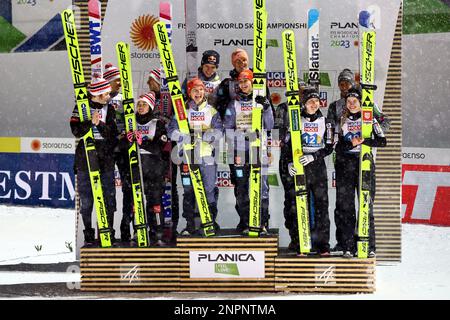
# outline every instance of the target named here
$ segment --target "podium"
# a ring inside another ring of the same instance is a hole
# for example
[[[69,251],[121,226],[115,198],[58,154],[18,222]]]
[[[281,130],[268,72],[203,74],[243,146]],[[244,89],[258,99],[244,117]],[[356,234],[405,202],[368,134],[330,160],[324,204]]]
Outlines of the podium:
[[[237,234],[231,229],[220,230],[216,237],[205,237],[197,236],[187,237],[179,236],[174,246],[139,248],[119,243],[110,248],[80,248],[81,291],[126,292],[269,292],[322,293],[373,293],[375,289],[375,259],[347,259],[339,257],[299,256],[288,254],[286,249],[278,248],[278,229],[271,229],[269,234],[255,238]]]

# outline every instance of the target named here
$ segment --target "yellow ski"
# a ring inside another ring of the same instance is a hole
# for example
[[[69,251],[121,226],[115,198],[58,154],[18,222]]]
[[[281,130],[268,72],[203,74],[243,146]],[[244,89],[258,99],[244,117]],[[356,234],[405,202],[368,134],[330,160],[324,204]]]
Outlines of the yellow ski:
[[[131,181],[133,197],[134,225],[136,229],[137,239],[137,243],[139,247],[145,247],[149,246],[148,233],[145,210],[140,162],[140,150],[136,140],[137,139],[133,139],[128,148]],[[129,45],[123,42],[116,43],[116,50],[118,58],[118,63],[121,74],[121,80],[123,100],[124,115],[126,130],[127,134],[136,130],[136,121],[133,94],[133,87]]]
[[[296,61],[295,39],[294,32],[290,30],[285,30],[282,34],[284,59],[286,79],[287,93],[286,91],[289,118],[293,163],[296,173],[294,177],[298,228],[300,249],[300,254],[306,254],[310,252],[311,246],[311,242],[309,220],[309,213],[306,183],[306,178],[303,165],[298,161],[303,154],[302,147],[302,137],[301,111],[299,95],[297,66]]]
[[[171,96],[172,103],[178,124],[181,133],[189,135],[190,131],[188,119],[179,81],[177,74],[171,46],[165,23],[161,22],[156,22],[153,27],[165,73]],[[199,211],[203,229],[205,236],[211,236],[215,235],[215,231],[200,171],[199,165],[191,163],[190,159],[190,155],[194,148],[194,144],[184,144],[183,149],[186,162],[188,166],[196,200]]]
[[[74,14],[72,10],[68,9],[61,12],[62,23],[64,31],[67,50],[74,88],[79,115],[82,122],[91,120],[91,112],[88,99],[83,70],[80,51],[74,18]],[[108,223],[100,176],[100,170],[92,127],[82,138],[84,143],[91,185],[97,218],[100,243],[102,247],[111,247],[111,235]]]

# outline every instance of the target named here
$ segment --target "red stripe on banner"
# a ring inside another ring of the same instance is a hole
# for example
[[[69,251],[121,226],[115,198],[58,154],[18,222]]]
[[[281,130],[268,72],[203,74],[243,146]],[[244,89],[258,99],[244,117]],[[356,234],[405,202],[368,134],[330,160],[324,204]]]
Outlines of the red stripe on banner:
[[[167,20],[171,20],[172,19],[169,15],[161,14],[160,13],[160,18]]]
[[[94,60],[91,60],[91,64],[94,64],[100,62],[102,58],[101,57]]]
[[[89,17],[94,17],[92,18],[100,19],[100,16],[97,14],[90,12],[89,13]]]

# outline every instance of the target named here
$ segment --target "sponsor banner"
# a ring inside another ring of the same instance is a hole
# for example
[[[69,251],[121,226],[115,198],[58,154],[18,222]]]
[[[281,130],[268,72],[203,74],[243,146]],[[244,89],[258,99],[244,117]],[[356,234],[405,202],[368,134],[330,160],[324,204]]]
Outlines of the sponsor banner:
[[[372,2],[367,0],[360,1],[357,6],[351,5],[352,1],[347,1],[341,6],[336,7],[333,0],[322,0],[316,6],[321,13],[320,22],[320,58],[321,86],[331,87],[327,99],[333,101],[340,97],[337,85],[337,76],[342,69],[349,68],[354,71],[358,71],[358,13],[362,8],[376,7],[373,12],[383,11],[382,21],[378,19],[377,31],[384,36],[378,38],[376,60],[377,69],[375,83],[379,87],[375,94],[375,102],[380,106],[382,101],[392,42],[401,1],[381,0],[374,6]],[[139,0],[133,1],[133,11],[125,0],[108,0],[102,32],[106,35],[103,42],[105,62],[116,61],[114,46],[117,41],[129,42],[137,95],[148,90],[146,82],[151,69],[159,67],[159,55],[154,33],[147,33],[158,19],[159,11],[158,2]],[[244,4],[239,0],[216,2],[213,9],[209,2],[198,1],[198,22],[197,27],[198,65],[203,51],[213,49],[219,52],[222,58],[218,73],[222,79],[227,77],[232,67],[229,56],[236,47],[244,48],[249,54],[249,63],[252,67],[253,33],[253,8],[250,2]],[[285,88],[283,57],[281,47],[281,32],[286,29],[291,29],[296,33],[299,71],[299,78],[304,78],[308,64],[307,45],[307,10],[311,7],[308,0],[291,0],[281,5],[277,1],[267,2],[268,20],[267,32],[268,56],[268,86],[275,88]],[[184,0],[173,0],[172,42],[175,61],[180,80],[184,79],[186,73],[185,50],[185,37]],[[326,106],[326,100],[322,99],[322,106]]]
[[[73,171],[74,154],[20,153],[0,153],[0,203],[7,204],[38,206],[65,208],[74,208],[75,190],[75,179]]]
[[[190,278],[265,278],[265,251],[254,251],[219,250],[221,251],[189,251],[190,267]]]
[[[420,223],[450,226],[450,193],[450,156],[448,149],[428,148],[402,148],[402,222],[413,223]]]
[[[64,154],[75,154],[75,138],[21,138],[21,152],[26,153],[41,153]]]

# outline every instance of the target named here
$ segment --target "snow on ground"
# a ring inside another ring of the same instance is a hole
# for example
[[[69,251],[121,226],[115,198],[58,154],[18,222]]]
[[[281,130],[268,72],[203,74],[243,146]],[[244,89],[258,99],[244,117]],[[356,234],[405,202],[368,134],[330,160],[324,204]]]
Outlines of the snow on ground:
[[[22,263],[47,263],[70,262],[75,260],[75,252],[69,250],[68,245],[75,249],[75,211],[64,209],[38,208],[7,206],[0,205],[0,242],[2,245],[0,252],[0,265],[8,265]]]
[[[372,294],[346,295],[290,295],[281,294],[273,295],[251,296],[252,299],[426,299],[450,299],[450,228],[421,225],[404,224],[402,228],[402,262],[398,264],[378,265],[376,271],[376,293]],[[71,244],[75,249],[75,210],[0,206],[0,242],[2,246],[0,253],[0,265],[7,265],[23,263],[54,263],[75,261],[76,255],[66,247],[66,242]],[[12,272],[0,271],[0,285],[23,283],[50,283],[79,281],[79,273],[70,272]],[[190,294],[189,298],[206,298],[203,294]],[[181,297],[187,299],[186,294],[173,294],[174,298]],[[206,297],[214,299],[222,296],[207,295]],[[249,296],[236,295],[236,298],[243,299]],[[41,250],[37,251],[35,246],[42,246]],[[170,294],[164,294],[165,299],[169,298]],[[118,294],[123,298],[128,296]],[[228,294],[227,298],[234,297]]]

